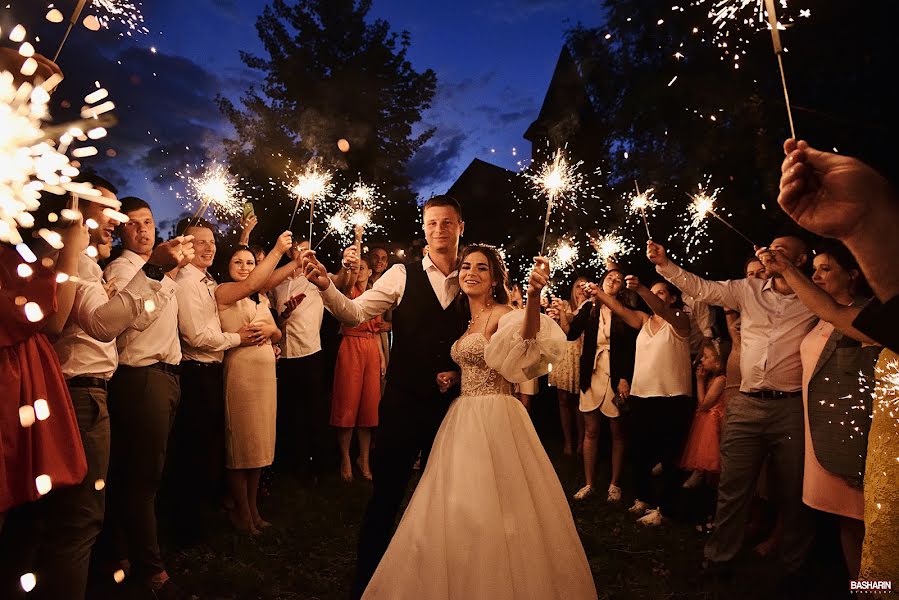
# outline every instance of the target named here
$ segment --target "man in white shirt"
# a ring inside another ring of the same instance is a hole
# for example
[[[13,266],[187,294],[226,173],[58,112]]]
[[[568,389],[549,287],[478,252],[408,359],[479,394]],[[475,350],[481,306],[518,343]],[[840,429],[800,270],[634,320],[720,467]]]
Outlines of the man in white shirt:
[[[321,332],[325,308],[318,288],[307,280],[297,262],[300,254],[310,248],[308,240],[296,242],[290,252],[291,262],[274,273],[272,279],[279,278],[281,269],[288,269],[291,273],[272,289],[275,313],[283,334],[280,343],[281,353],[278,363],[278,404],[277,411],[276,464],[300,475],[316,477],[323,473],[329,460],[326,438],[331,439],[328,421],[330,402],[326,377],[326,362],[322,351]]]
[[[168,439],[180,397],[179,377],[181,350],[178,334],[178,301],[173,296],[159,312],[154,322],[141,331],[135,326],[128,327],[117,339],[119,366],[109,385],[109,410],[112,439],[110,462],[108,523],[123,534],[112,538],[126,541],[126,547],[116,548],[117,559],[130,562],[131,577],[144,583],[157,594],[165,587],[175,590],[165,569],[158,544],[155,501],[165,463]],[[122,200],[122,212],[130,219],[118,229],[124,250],[104,271],[105,278],[120,292],[141,269],[149,277],[161,282],[165,278],[175,281],[181,266],[186,265],[192,256],[182,254],[179,266],[167,272],[146,262],[155,247],[156,229],[152,211],[144,200],[131,197]]]
[[[39,556],[41,583],[36,592],[41,598],[84,597],[91,549],[102,528],[105,505],[105,491],[110,449],[110,430],[107,402],[108,382],[118,365],[115,337],[131,326],[143,330],[151,324],[174,294],[175,284],[169,277],[158,283],[139,271],[112,299],[107,294],[97,259],[107,260],[111,248],[112,232],[119,223],[116,217],[120,204],[110,183],[96,175],[80,175],[76,181],[89,183],[102,194],[95,200],[80,200],[79,209],[90,228],[90,246],[93,250],[80,256],[73,307],[63,331],[54,344],[67,384],[76,415],[88,466],[87,474],[81,484],[56,490],[46,498],[46,529]],[[189,241],[184,245],[178,239],[157,246],[148,262],[168,270],[178,266],[177,252],[192,252]]]
[[[801,395],[802,369],[799,348],[801,342],[817,321],[781,276],[766,280],[744,279],[719,282],[704,280],[682,269],[668,259],[662,246],[648,241],[647,256],[661,275],[688,294],[702,301],[741,312],[741,392],[728,400],[721,449],[721,471],[714,531],[704,550],[709,566],[721,567],[733,559],[741,548],[750,505],[761,466],[767,454],[772,454],[770,465],[779,484],[781,517],[786,525],[779,550],[782,563],[789,573],[799,569],[812,540],[809,516],[802,503],[802,487],[804,463],[804,409]],[[770,248],[783,254],[793,264],[801,268],[808,260],[806,244],[796,237],[787,236],[774,239]]]
[[[218,282],[208,273],[216,254],[215,228],[206,220],[183,219],[175,232],[192,236],[195,251],[193,260],[179,272],[177,278],[178,320],[182,352],[180,381],[181,397],[172,433],[167,472],[166,491],[171,490],[176,501],[171,510],[178,534],[186,541],[192,541],[202,534],[201,510],[204,503],[210,504],[220,500],[224,489],[225,429],[223,362],[225,351],[238,346],[258,343],[262,336],[257,325],[247,325],[236,333],[223,333],[214,294]]]
[[[339,291],[326,275],[327,271],[311,251],[303,253],[306,276],[321,290],[324,304],[341,322],[353,326],[393,309],[394,342],[384,395],[380,403],[377,445],[372,455],[373,491],[361,528],[356,579],[352,593],[353,597],[361,596],[389,543],[401,503],[411,478],[414,461],[420,452],[425,462],[437,430],[447,410],[453,391],[442,393],[435,378],[439,372],[458,370],[450,356],[450,347],[464,332],[469,316],[452,301],[460,290],[456,268],[459,240],[464,228],[460,205],[450,196],[437,196],[428,200],[423,207],[423,227],[430,251],[422,260],[391,267],[380,277],[375,285],[354,300],[350,300]]]

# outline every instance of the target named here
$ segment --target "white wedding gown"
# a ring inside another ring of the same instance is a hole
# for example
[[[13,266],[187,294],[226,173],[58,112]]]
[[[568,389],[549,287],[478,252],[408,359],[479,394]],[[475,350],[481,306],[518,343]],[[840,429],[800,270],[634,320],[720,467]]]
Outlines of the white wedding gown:
[[[482,333],[469,334],[453,344],[452,357],[461,368],[461,396],[452,403],[437,434],[425,470],[387,550],[365,592],[363,599],[453,599],[457,600],[492,599],[576,600],[597,598],[594,581],[562,487],[524,407],[512,394],[512,384],[526,381],[547,372],[549,364],[564,352],[566,338],[555,322],[541,314],[541,328],[536,340],[522,340],[520,333],[525,311],[514,311],[501,318],[498,330],[488,342]]]

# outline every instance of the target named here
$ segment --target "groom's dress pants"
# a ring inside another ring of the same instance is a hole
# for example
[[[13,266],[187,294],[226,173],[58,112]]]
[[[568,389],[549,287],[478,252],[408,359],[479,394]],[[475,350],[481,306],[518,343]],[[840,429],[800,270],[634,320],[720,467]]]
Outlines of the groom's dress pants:
[[[414,390],[399,389],[388,381],[386,393],[380,404],[377,443],[372,452],[373,492],[364,516],[359,539],[357,571],[352,598],[360,598],[387,548],[395,529],[398,513],[412,475],[415,461],[421,451],[423,469],[436,433],[446,413],[449,404],[446,396],[431,394],[416,394]]]

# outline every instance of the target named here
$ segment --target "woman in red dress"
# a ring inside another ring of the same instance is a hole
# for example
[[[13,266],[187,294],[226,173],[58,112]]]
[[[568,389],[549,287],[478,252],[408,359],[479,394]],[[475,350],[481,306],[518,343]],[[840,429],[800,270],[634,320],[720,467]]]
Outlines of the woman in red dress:
[[[55,263],[47,258],[29,263],[11,246],[0,243],[0,378],[3,388],[3,400],[0,404],[0,528],[6,512],[12,508],[36,500],[53,488],[80,483],[86,472],[86,463],[75,414],[58,359],[47,336],[58,334],[64,325],[74,301],[74,283],[69,281],[57,284],[57,273],[76,273],[78,257],[87,245],[87,229],[79,222],[63,230],[64,245]]]

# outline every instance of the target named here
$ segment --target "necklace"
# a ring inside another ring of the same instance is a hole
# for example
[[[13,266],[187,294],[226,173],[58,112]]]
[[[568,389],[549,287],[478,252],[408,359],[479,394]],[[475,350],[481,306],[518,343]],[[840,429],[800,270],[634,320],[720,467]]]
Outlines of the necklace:
[[[485,311],[491,308],[493,304],[489,303],[477,314],[477,316],[470,319],[468,329],[470,330],[474,323],[478,321]]]

